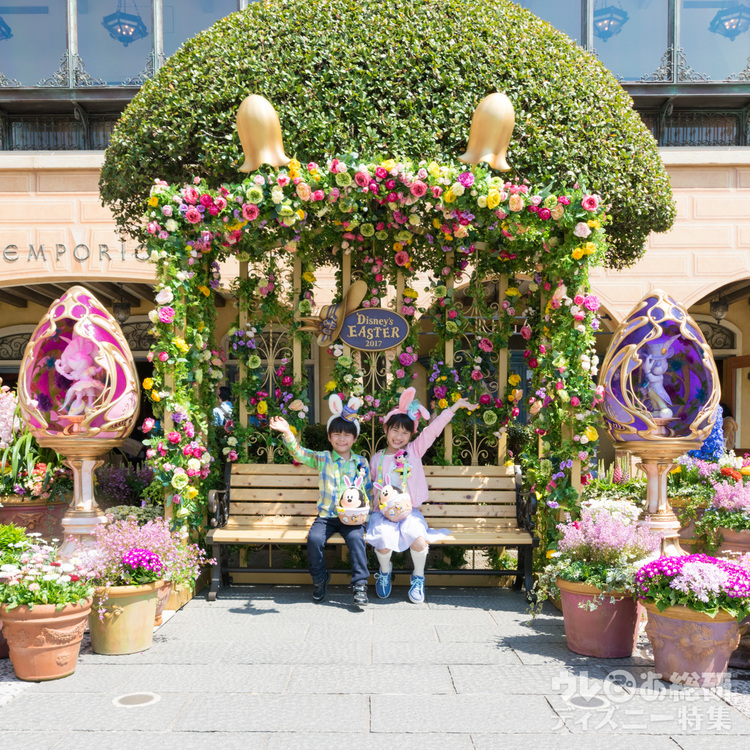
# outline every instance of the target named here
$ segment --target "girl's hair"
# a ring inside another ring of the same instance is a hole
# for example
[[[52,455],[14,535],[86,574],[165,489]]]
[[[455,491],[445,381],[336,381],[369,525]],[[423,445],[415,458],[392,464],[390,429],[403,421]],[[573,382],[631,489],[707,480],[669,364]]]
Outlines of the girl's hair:
[[[415,421],[407,414],[401,413],[396,413],[389,418],[385,425],[386,430],[397,427],[401,427],[403,429],[413,433],[416,431]]]
[[[339,433],[346,433],[352,435],[356,438],[358,435],[357,428],[352,422],[348,421],[341,417],[334,417],[328,426],[327,433],[329,435]]]

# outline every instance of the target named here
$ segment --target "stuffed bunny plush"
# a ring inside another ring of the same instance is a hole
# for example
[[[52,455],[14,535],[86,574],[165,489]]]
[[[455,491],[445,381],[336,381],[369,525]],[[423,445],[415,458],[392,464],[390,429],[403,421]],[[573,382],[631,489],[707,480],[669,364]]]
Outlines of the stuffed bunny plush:
[[[345,406],[341,398],[338,394],[332,394],[328,400],[329,408],[332,415],[329,419],[326,427],[329,428],[332,421],[338,417],[340,417],[349,422],[355,425],[358,436],[360,430],[357,413],[362,404],[362,400],[355,396],[350,397]]]
[[[369,514],[369,503],[363,487],[363,479],[361,476],[352,481],[347,475],[343,479],[345,488],[338,500],[336,507],[337,514],[342,523],[346,525],[360,525],[366,522]]]
[[[379,492],[379,509],[384,516],[389,520],[395,522],[401,521],[411,513],[412,509],[411,499],[407,492],[400,492],[390,484],[382,485],[376,482],[373,486],[376,492]]]

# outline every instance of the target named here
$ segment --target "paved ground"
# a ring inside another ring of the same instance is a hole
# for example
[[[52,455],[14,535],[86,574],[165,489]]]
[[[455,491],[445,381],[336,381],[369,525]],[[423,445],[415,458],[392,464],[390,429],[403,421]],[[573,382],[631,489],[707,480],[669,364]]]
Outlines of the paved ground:
[[[348,588],[332,588],[327,603],[318,606],[310,600],[310,587],[254,587],[226,589],[214,604],[197,597],[156,631],[153,647],[144,653],[117,657],[96,656],[85,645],[75,675],[56,682],[31,684],[15,681],[8,661],[0,662],[0,746],[30,750],[57,748],[128,750],[203,750],[207,747],[248,750],[313,749],[502,750],[611,750],[614,734],[636,735],[628,742],[653,750],[715,748],[717,735],[750,735],[750,673],[734,672],[724,689],[707,691],[671,686],[653,678],[647,642],[632,659],[603,661],[580,657],[567,650],[561,615],[552,609],[530,623],[523,595],[507,590],[429,588],[427,605],[411,605],[399,587],[388,601],[373,601],[365,611],[352,611]],[[152,693],[151,704],[123,707],[114,703],[124,695]],[[731,741],[738,749],[750,742],[749,736]]]

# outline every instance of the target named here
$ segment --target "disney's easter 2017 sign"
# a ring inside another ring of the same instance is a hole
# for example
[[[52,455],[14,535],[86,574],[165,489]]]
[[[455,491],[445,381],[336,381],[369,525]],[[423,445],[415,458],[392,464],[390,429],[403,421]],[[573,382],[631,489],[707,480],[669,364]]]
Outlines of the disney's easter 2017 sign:
[[[397,346],[405,340],[408,334],[409,328],[407,321],[400,315],[390,310],[378,308],[358,309],[346,316],[340,335],[343,342],[355,349],[369,351],[384,351]]]

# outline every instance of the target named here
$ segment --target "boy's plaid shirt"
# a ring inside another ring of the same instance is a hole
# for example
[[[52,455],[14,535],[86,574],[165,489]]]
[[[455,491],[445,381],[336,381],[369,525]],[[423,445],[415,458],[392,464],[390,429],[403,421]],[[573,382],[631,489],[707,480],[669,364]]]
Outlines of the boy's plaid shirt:
[[[325,518],[336,517],[335,504],[344,487],[344,477],[348,476],[352,480],[359,476],[360,469],[364,469],[364,490],[369,503],[372,497],[372,486],[370,478],[368,461],[358,454],[352,453],[348,460],[343,459],[334,451],[315,451],[301,447],[293,435],[284,435],[284,442],[291,455],[300,463],[315,469],[319,472],[319,480],[320,498],[318,502],[318,515]]]

